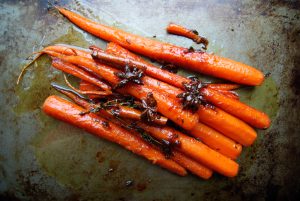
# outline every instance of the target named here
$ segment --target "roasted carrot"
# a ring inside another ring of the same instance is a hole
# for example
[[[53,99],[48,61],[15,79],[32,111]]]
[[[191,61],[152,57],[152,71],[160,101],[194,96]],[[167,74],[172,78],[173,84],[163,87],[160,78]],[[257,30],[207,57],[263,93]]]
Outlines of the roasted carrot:
[[[205,124],[217,130],[222,133],[226,136],[241,144],[245,146],[249,146],[253,143],[257,136],[257,135],[254,129],[253,129],[248,125],[242,121],[215,107],[214,109],[208,107],[202,106],[201,105],[197,113],[199,114],[199,120]]]
[[[242,146],[229,138],[223,135],[217,131],[209,127],[204,124],[199,122],[190,132],[189,130],[189,134],[197,139],[201,140],[204,144],[208,145],[209,147],[230,158],[235,159],[240,155],[242,150]]]
[[[177,35],[186,37],[191,39],[198,44],[202,43],[203,45],[204,43],[204,49],[207,49],[208,43],[209,43],[207,39],[206,38],[199,35],[199,33],[195,30],[191,30],[184,27],[180,25],[178,25],[174,23],[170,23],[167,27],[167,32],[171,34],[175,34]]]
[[[263,73],[252,67],[232,60],[203,52],[191,52],[186,48],[180,47],[170,44],[146,38],[125,32],[121,30],[100,24],[92,21],[80,15],[60,7],[56,7],[60,12],[72,22],[79,27],[88,32],[105,40],[117,43],[122,46],[130,50],[151,58],[164,61],[196,71],[242,84],[251,85],[260,85],[264,79]]]
[[[163,94],[144,85],[131,84],[127,86],[118,91],[123,93],[127,93],[139,99],[143,99],[146,98],[148,93],[153,93],[154,96],[157,102],[157,107],[158,111],[164,116],[168,118],[173,121],[180,126],[188,130],[192,129],[196,125],[198,121],[198,115],[193,113],[189,111],[183,110],[183,109],[179,101],[170,98]],[[57,57],[61,59],[66,62],[70,62],[70,63],[79,65],[88,68],[113,85],[116,85],[121,80],[114,74],[120,71],[105,65],[96,63],[94,60],[88,58],[77,56],[66,56],[53,51],[44,50],[43,52],[52,56]]]
[[[201,93],[205,95],[206,100],[210,102],[216,106],[221,108],[225,111],[235,116],[253,126],[257,128],[264,129],[269,127],[270,125],[270,120],[268,116],[264,113],[257,110],[237,100],[224,96],[217,91],[214,90],[209,88],[202,88]]]
[[[92,76],[90,74],[74,65],[64,62],[57,58],[54,58],[52,61],[52,66],[64,72],[72,75],[86,81],[91,83],[97,86],[106,91],[110,91],[111,89],[111,87],[107,84]]]
[[[111,122],[109,122],[107,126],[107,120],[96,115],[91,113],[90,114],[80,115],[85,109],[66,100],[56,96],[49,96],[45,101],[42,108],[45,113],[55,118],[66,122],[83,129],[95,135],[105,139],[116,143],[133,152],[134,153],[144,157],[151,161],[153,164],[157,164],[164,168],[168,169],[170,171],[179,175],[183,176],[187,174],[186,170],[175,162],[171,160],[166,159],[164,155],[160,152],[142,140],[142,138],[136,135],[132,134],[126,130],[118,126]]]
[[[177,148],[175,145],[175,148],[199,162],[204,165],[218,172],[223,175],[231,177],[236,175],[238,171],[238,164],[228,158],[217,152],[211,149],[199,141],[191,137],[189,137],[178,131],[172,128],[163,126],[165,127],[152,126],[142,123],[137,122],[138,126],[139,126],[158,139],[163,139],[167,141],[177,140],[181,143]]]
[[[204,179],[208,179],[212,176],[213,172],[211,170],[200,164],[196,161],[187,156],[180,152],[174,149],[172,157],[170,158],[192,173],[197,176]]]

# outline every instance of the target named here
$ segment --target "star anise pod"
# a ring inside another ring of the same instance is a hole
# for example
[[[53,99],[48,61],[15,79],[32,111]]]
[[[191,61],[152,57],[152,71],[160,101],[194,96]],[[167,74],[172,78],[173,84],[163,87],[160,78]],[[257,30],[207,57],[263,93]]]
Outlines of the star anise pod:
[[[191,109],[192,111],[196,111],[201,104],[206,106],[208,104],[203,96],[200,92],[200,89],[206,87],[206,84],[203,83],[197,79],[193,77],[189,83],[183,83],[185,90],[184,92],[177,95],[177,97],[181,99],[183,107],[183,108],[187,109]]]
[[[152,122],[156,119],[159,119],[160,117],[161,116],[157,114],[157,103],[152,93],[148,93],[146,99],[142,99],[142,106],[144,110],[141,115],[141,119],[147,122]]]
[[[142,70],[138,70],[140,69],[133,67],[135,68],[130,68],[130,67],[126,65],[125,68],[125,72],[117,72],[114,74],[122,80],[113,88],[117,89],[123,87],[128,83],[131,82],[137,84],[142,85],[143,83],[141,79],[142,78],[144,74]]]

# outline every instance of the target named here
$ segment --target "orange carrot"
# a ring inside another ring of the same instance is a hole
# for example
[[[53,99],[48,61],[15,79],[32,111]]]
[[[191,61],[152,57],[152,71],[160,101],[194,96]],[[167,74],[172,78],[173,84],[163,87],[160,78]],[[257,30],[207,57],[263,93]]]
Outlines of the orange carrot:
[[[90,75],[90,74],[74,65],[61,61],[60,59],[54,58],[52,61],[52,66],[67,73],[84,80],[93,84],[97,86],[106,91],[110,91],[111,89],[111,87],[105,83],[94,77]]]
[[[203,73],[217,77],[230,80],[238,83],[250,85],[260,85],[264,79],[263,73],[256,69],[250,66],[225,58],[203,52],[191,52],[186,48],[180,47],[170,44],[146,38],[125,32],[121,30],[96,23],[80,15],[60,7],[56,8],[72,22],[84,30],[105,40],[117,43],[122,46],[130,50],[157,60],[162,60],[180,66]]]
[[[76,105],[68,101],[56,96],[49,96],[45,101],[43,107],[43,111],[47,114],[53,117],[66,122],[83,129],[95,135],[105,139],[116,143],[133,152],[134,153],[144,157],[151,161],[152,163],[157,164],[166,169],[179,175],[183,176],[187,174],[185,169],[181,166],[171,160],[166,159],[164,155],[160,152],[142,140],[142,138],[136,135],[132,134],[126,130],[118,126],[111,122],[107,124],[107,120],[96,115],[91,113],[90,114],[80,115],[81,113],[85,111],[82,107]]]
[[[152,126],[142,123],[137,122],[138,126],[145,130],[156,138],[159,139],[163,139],[169,141],[174,139],[174,138],[180,142],[180,145],[174,148],[180,151],[204,165],[219,173],[229,177],[232,177],[236,175],[238,171],[238,164],[230,159],[215,151],[211,149],[199,141],[191,137],[189,137],[178,131],[169,127],[164,127]]]
[[[254,129],[253,129],[248,125],[242,121],[217,108],[212,109],[208,107],[202,106],[201,105],[197,113],[199,114],[199,120],[205,124],[217,130],[222,133],[228,137],[245,146],[249,146],[253,143],[257,136],[257,135]]]
[[[191,30],[179,25],[172,23],[170,23],[167,28],[167,32],[172,34],[176,34],[177,35],[186,37],[191,39],[198,44],[203,43],[204,45],[204,49],[207,49],[208,41],[205,37],[201,37],[196,30]]]

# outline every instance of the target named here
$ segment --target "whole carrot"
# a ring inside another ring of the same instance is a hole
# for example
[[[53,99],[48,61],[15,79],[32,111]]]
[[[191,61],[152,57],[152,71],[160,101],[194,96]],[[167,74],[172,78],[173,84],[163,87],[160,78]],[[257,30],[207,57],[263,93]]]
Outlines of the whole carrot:
[[[56,7],[60,12],[72,22],[84,30],[105,40],[117,43],[122,46],[130,50],[157,60],[161,60],[196,71],[235,82],[248,85],[260,85],[264,79],[263,73],[256,69],[250,66],[225,58],[203,52],[191,52],[186,48],[180,47],[170,44],[146,38],[125,32],[121,30],[96,23],[80,15],[60,7]]]
[[[252,126],[257,127],[255,128],[265,129],[269,127],[271,122],[269,118],[266,114],[255,109],[237,100],[224,96],[217,91],[209,88],[202,88],[201,93],[205,95],[205,99],[210,102],[216,106],[221,108],[225,111],[233,115],[246,122]]]
[[[83,129],[95,135],[118,144],[134,153],[144,157],[151,161],[151,162],[169,170],[170,171],[182,176],[187,174],[185,169],[173,161],[166,159],[162,153],[155,149],[145,142],[138,136],[132,134],[126,130],[110,122],[109,123],[103,118],[91,113],[89,114],[81,115],[81,113],[85,111],[83,108],[59,97],[55,96],[49,96],[45,101],[42,108],[45,113],[53,117],[66,122]]]
[[[177,35],[186,37],[191,39],[198,44],[203,43],[204,45],[204,49],[207,49],[208,43],[209,43],[207,39],[205,37],[201,37],[197,31],[195,30],[191,30],[184,27],[180,25],[178,25],[174,23],[170,23],[167,27],[167,32],[172,34],[176,34]]]

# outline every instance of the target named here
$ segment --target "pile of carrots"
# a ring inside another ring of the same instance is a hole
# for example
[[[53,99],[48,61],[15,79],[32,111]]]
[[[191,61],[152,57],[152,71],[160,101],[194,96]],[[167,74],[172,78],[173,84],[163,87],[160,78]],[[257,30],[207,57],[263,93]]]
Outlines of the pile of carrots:
[[[53,87],[73,101],[71,102],[57,96],[51,96],[46,99],[42,108],[45,113],[53,117],[83,129],[97,136],[116,143],[129,150],[172,172],[182,176],[186,175],[188,171],[202,178],[209,179],[214,171],[228,177],[233,177],[237,175],[239,166],[235,160],[241,154],[242,146],[249,146],[253,144],[257,136],[254,128],[265,129],[270,126],[270,120],[266,114],[251,107],[239,101],[239,97],[233,90],[239,88],[242,84],[251,86],[260,85],[264,79],[263,73],[254,68],[232,60],[209,54],[204,51],[197,51],[150,39],[128,33],[124,31],[91,21],[80,15],[60,7],[56,7],[59,12],[80,28],[96,36],[109,42],[105,51],[95,46],[85,49],[61,44],[46,47],[37,54],[48,54],[52,59],[52,66],[66,73],[81,79],[79,89],[72,86],[65,75],[68,88],[52,83]],[[235,84],[224,84],[204,83],[194,78],[190,79],[158,67],[132,52],[166,63],[231,81]],[[196,32],[175,24],[170,24],[166,31],[170,33],[188,37],[199,43],[203,43],[205,49],[209,42]]]

